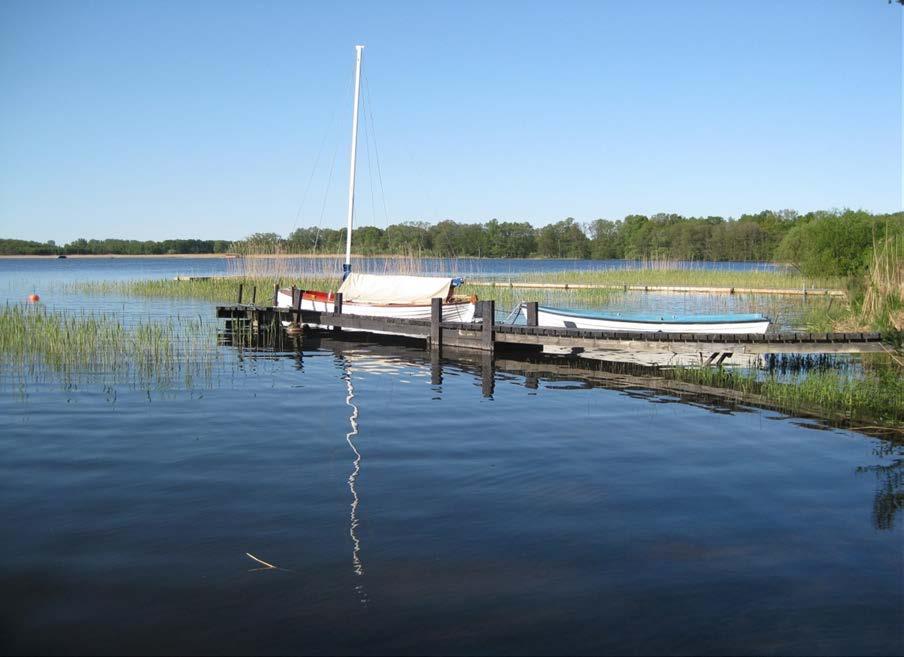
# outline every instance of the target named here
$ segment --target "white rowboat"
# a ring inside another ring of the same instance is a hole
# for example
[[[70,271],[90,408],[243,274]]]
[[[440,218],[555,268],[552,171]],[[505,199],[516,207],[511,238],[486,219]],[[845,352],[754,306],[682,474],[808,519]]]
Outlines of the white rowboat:
[[[685,315],[603,312],[566,309],[539,306],[537,319],[540,326],[624,332],[704,333],[713,334],[765,334],[770,323],[769,317],[759,314]],[[527,315],[526,304],[521,304],[520,312],[526,319]]]

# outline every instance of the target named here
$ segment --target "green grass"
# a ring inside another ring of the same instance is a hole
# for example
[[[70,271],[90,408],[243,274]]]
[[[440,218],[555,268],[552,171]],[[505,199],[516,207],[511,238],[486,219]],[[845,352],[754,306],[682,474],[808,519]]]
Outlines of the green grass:
[[[744,394],[759,395],[786,412],[816,411],[830,417],[841,418],[853,423],[869,423],[892,427],[904,427],[904,378],[900,368],[886,362],[865,372],[862,377],[851,377],[835,371],[812,371],[785,378],[770,375],[765,378],[758,377],[756,372],[731,370],[720,368],[674,368],[664,372],[667,378],[735,391]]]
[[[257,288],[257,303],[264,305],[272,300],[274,285],[278,280],[270,277],[253,278],[237,277],[185,281],[168,280],[164,279],[128,281],[93,281],[69,283],[64,285],[64,291],[83,294],[118,294],[122,296],[201,300],[222,303],[233,303],[237,301],[237,295],[240,283],[244,285],[243,300],[246,304],[251,302],[253,288]],[[328,278],[311,276],[292,279],[282,279],[278,281],[282,287],[296,286],[303,289],[334,290],[338,288],[339,281],[337,277]]]
[[[641,267],[629,269],[617,269],[598,271],[579,271],[521,274],[510,277],[512,281],[523,282],[569,283],[607,285],[722,287],[799,289],[824,288],[844,288],[844,279],[834,277],[815,279],[807,278],[795,272],[710,270],[673,267],[669,268]]]

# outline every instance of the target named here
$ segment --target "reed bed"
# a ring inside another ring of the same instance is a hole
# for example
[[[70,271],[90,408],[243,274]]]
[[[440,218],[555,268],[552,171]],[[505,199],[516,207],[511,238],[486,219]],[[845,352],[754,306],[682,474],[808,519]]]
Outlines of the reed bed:
[[[904,331],[904,240],[899,236],[890,236],[873,248],[873,258],[866,279],[866,289],[862,305],[862,316],[874,325],[889,330]]]
[[[703,269],[688,266],[680,267],[673,264],[668,268],[642,266],[620,269],[616,268],[592,271],[575,271],[521,274],[509,278],[514,282],[540,282],[558,284],[585,284],[626,286],[678,286],[701,287],[808,290],[813,289],[844,289],[844,279],[832,277],[812,279],[790,270],[744,270]]]
[[[84,294],[114,294],[130,297],[139,297],[200,300],[221,303],[233,303],[237,301],[239,285],[243,284],[243,301],[250,304],[255,287],[257,303],[264,304],[271,302],[275,282],[287,287],[293,285],[303,289],[336,290],[339,284],[338,277],[324,278],[297,276],[293,278],[259,277],[223,277],[182,281],[162,279],[123,281],[89,281],[68,283],[63,286],[65,292]]]
[[[847,278],[848,300],[826,306],[810,308],[805,319],[810,331],[862,331],[877,330],[883,332],[889,340],[899,344],[904,340],[904,240],[897,236],[892,236],[874,245],[870,264],[865,275]]]
[[[745,395],[758,395],[785,411],[791,413],[806,411],[856,424],[871,423],[904,431],[904,378],[893,364],[886,364],[856,377],[832,370],[801,372],[787,377],[772,372],[764,376],[756,371],[731,370],[724,368],[674,368],[664,371],[667,378],[730,390]]]
[[[174,317],[162,322],[138,320],[130,323],[112,314],[94,313],[70,314],[37,306],[7,305],[0,310],[0,365],[5,383],[45,382],[54,378],[69,386],[96,376],[108,382],[125,383],[144,388],[192,387],[201,382],[209,383],[220,356],[216,348],[216,325],[197,318]]]

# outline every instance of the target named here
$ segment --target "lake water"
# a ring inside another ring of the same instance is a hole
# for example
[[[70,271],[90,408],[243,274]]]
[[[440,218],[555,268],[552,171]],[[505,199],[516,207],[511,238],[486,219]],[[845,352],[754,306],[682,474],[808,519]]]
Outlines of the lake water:
[[[310,258],[244,261],[232,258],[87,258],[49,259],[0,259],[0,302],[18,303],[30,293],[37,291],[46,307],[70,310],[88,309],[149,317],[164,317],[175,313],[208,314],[213,305],[205,303],[173,303],[167,299],[139,299],[113,294],[93,297],[88,301],[80,294],[71,294],[66,285],[81,281],[112,281],[158,279],[172,279],[178,276],[223,276],[251,270],[284,273],[341,270],[341,262],[335,258],[314,259]],[[627,293],[613,291],[606,296],[605,309],[621,312],[658,312],[680,315],[700,313],[760,312],[771,318],[776,329],[796,329],[801,327],[801,319],[808,305],[827,303],[819,298],[711,294]],[[429,258],[418,261],[417,272],[426,275],[462,275],[469,279],[498,279],[524,274],[555,273],[578,270],[589,271],[638,267],[638,262],[616,260],[518,259],[450,259]],[[782,267],[771,263],[726,262],[676,262],[669,265],[675,268],[746,271],[777,271]],[[522,290],[519,300],[535,300],[548,305],[587,307],[581,296],[558,290]],[[353,266],[360,271],[383,272],[388,268],[410,266],[410,260],[392,261],[382,258],[357,259]],[[499,320],[503,319],[513,308],[498,306]]]
[[[29,377],[4,362],[0,376],[0,653],[532,654],[641,653],[756,654],[901,654],[904,568],[902,560],[902,444],[728,401],[670,394],[604,377],[594,379],[467,355],[436,361],[417,347],[380,345],[313,335],[278,352],[209,345],[217,363],[206,377],[168,382],[122,381],[102,370],[66,381],[49,371]],[[96,307],[124,315],[211,315],[211,303],[64,297],[59,308]],[[187,273],[180,262],[94,263],[66,274],[74,280]],[[22,265],[0,260],[0,290],[18,300],[25,279],[58,281],[57,261]]]

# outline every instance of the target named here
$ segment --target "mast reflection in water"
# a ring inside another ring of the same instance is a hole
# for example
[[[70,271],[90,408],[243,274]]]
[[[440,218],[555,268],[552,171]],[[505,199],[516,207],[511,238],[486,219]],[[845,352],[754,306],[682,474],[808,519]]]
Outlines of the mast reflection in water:
[[[353,569],[356,576],[360,577],[364,576],[364,567],[360,555],[361,545],[356,533],[358,522],[357,512],[359,504],[359,498],[356,489],[356,481],[361,469],[361,455],[353,441],[353,437],[357,436],[359,410],[357,405],[353,402],[355,396],[353,387],[351,366],[347,358],[343,358],[343,379],[347,390],[346,403],[351,409],[349,420],[350,430],[346,435],[346,441],[354,453],[353,470],[348,479],[348,484],[352,497],[350,512],[349,534],[353,543],[353,553],[352,557]],[[356,586],[361,603],[367,605],[367,596],[362,582]]]

